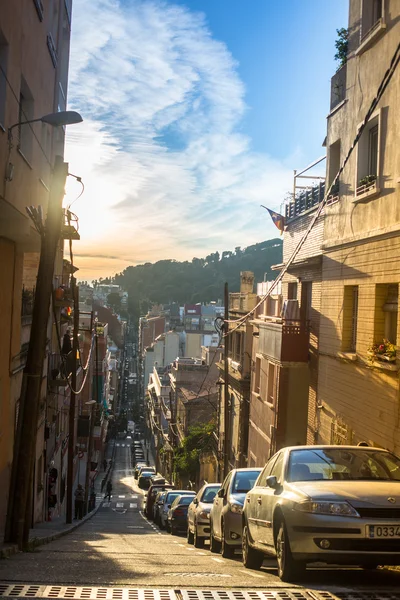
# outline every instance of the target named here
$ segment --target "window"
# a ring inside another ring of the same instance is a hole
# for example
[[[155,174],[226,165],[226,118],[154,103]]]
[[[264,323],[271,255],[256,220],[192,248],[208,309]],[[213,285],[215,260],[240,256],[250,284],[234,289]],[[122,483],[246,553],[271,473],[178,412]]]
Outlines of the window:
[[[361,30],[361,39],[363,39],[369,34],[373,32],[371,31],[380,24],[383,17],[383,12],[384,4],[383,0],[362,0]]]
[[[298,286],[297,282],[290,282],[288,285],[288,299],[297,299]]]
[[[267,402],[271,404],[275,404],[276,394],[276,364],[269,362],[268,365],[267,391]]]
[[[344,286],[343,311],[343,320],[342,343],[342,351],[356,352],[357,334],[358,301],[358,286]]]
[[[18,122],[21,123],[30,120],[34,118],[34,101],[29,89],[24,78],[22,78],[21,83],[19,103],[19,109]],[[18,148],[28,161],[31,157],[32,151],[32,139],[33,135],[31,125],[18,125]]]
[[[328,159],[328,185],[331,185],[340,168],[340,157],[341,145],[340,140],[338,140],[329,146]],[[339,182],[332,187],[331,193],[329,197],[329,203],[332,203],[338,200],[339,196]]]
[[[278,482],[282,482],[283,476],[284,456],[284,452],[281,452],[278,456],[278,457],[272,469],[271,474],[271,475],[276,477]]]
[[[357,164],[356,197],[367,194],[376,193],[379,189],[379,185],[380,166],[379,162],[380,152],[380,114],[372,118],[364,130],[359,142],[358,147]]]
[[[6,101],[7,83],[6,79],[7,75],[8,53],[8,45],[0,30],[0,122],[4,127]]]
[[[376,286],[375,301],[374,326],[374,342],[381,342],[384,338],[393,344],[397,345],[398,300],[399,288],[398,284],[379,284]]]
[[[267,463],[264,469],[259,478],[258,482],[258,486],[265,487],[266,487],[266,480],[271,474],[272,469],[276,461],[279,456],[279,454],[275,454]]]
[[[255,369],[254,384],[254,392],[258,394],[260,394],[260,385],[261,365],[261,359],[260,357],[256,357]]]
[[[232,357],[234,361],[241,363],[242,359],[242,351],[243,337],[243,333],[241,332],[236,332],[236,333],[233,337],[233,342]]]

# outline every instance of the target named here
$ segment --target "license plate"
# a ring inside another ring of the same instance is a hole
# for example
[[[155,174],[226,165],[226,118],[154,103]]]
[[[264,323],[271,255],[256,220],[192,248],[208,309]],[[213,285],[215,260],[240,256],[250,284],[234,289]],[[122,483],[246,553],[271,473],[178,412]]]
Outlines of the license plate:
[[[368,537],[376,539],[381,538],[400,539],[400,523],[395,525],[370,525],[368,528]]]

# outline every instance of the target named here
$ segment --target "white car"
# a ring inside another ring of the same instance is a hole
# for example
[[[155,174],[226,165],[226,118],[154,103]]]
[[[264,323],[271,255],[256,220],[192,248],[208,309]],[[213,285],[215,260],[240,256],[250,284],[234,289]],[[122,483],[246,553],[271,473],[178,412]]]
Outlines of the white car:
[[[209,538],[210,532],[210,513],[213,501],[216,494],[221,487],[221,483],[212,483],[210,484],[205,484],[199,491],[189,506],[188,511],[187,541],[190,544],[194,543],[195,547],[200,548],[204,547],[204,541]]]

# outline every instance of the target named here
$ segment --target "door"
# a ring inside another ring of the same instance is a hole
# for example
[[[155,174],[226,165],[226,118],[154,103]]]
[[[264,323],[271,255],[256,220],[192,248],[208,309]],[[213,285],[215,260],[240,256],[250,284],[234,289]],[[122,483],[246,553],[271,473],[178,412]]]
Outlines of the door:
[[[259,537],[260,543],[264,546],[274,546],[273,533],[273,527],[272,518],[276,502],[279,499],[282,488],[280,485],[275,489],[268,487],[265,480],[265,485],[262,489],[259,498]],[[276,477],[278,482],[282,483],[283,481],[284,452],[279,452],[269,475]]]
[[[212,514],[212,523],[214,535],[220,540],[222,535],[221,526],[221,518],[223,509],[227,501],[228,491],[232,477],[232,472],[227,475],[227,476],[220,490],[215,497],[213,505]],[[223,494],[220,495],[221,489]]]
[[[259,525],[261,499],[263,491],[266,486],[266,479],[270,474],[277,457],[275,454],[267,463],[258,480],[257,483],[248,493],[245,500],[246,506],[246,519],[250,537],[255,543],[259,543],[260,539],[260,523]]]

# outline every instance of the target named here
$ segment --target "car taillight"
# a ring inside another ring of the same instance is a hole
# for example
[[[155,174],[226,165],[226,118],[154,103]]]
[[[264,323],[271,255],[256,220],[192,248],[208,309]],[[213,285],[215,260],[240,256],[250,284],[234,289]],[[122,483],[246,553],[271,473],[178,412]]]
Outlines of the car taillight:
[[[177,516],[183,516],[185,513],[186,512],[182,509],[177,509],[174,511],[174,515]]]

